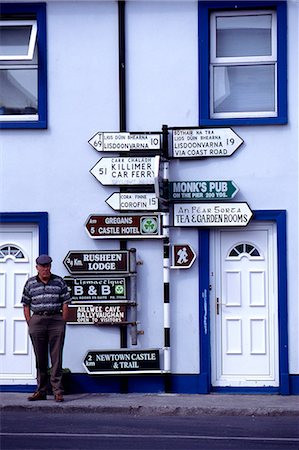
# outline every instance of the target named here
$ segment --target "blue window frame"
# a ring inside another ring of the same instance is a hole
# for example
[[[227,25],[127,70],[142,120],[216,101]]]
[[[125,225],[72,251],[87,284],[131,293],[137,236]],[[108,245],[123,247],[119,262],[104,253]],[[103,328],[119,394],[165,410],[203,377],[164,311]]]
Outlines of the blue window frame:
[[[203,126],[228,125],[287,124],[287,14],[285,1],[266,1],[262,2],[238,1],[199,1],[199,124]]]
[[[46,3],[1,3],[0,8],[0,82],[1,86],[0,97],[0,129],[47,128],[47,70],[46,37]]]

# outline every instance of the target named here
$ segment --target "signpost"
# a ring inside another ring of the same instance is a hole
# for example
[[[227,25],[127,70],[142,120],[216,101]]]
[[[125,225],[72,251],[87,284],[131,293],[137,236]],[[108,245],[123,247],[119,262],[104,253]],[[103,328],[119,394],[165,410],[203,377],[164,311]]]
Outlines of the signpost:
[[[196,258],[196,254],[192,248],[189,244],[174,244],[172,247],[172,264],[171,268],[176,269],[187,269],[191,267]]]
[[[129,132],[98,132],[88,141],[91,146],[97,151],[122,152],[152,150],[161,150],[161,135],[158,133],[136,132],[137,133]]]
[[[163,238],[161,213],[145,214],[134,214],[112,215],[90,215],[87,220],[85,226],[89,236],[94,239],[116,239],[145,238]]]
[[[209,157],[230,156],[239,148],[243,141],[231,128],[196,128],[192,129],[186,128],[184,129],[174,129],[172,137],[172,156],[176,158],[186,158]]]
[[[106,201],[106,202],[112,209],[121,211],[134,210],[147,210],[156,211],[158,208],[158,199],[154,193],[118,193],[114,192]]]
[[[146,156],[144,157],[111,157],[113,158],[105,157],[100,159],[90,171],[102,185],[154,185],[159,175],[159,168],[160,156]]]
[[[84,367],[88,374],[111,374],[141,372],[161,373],[160,366],[160,353],[159,349],[143,350],[124,350],[89,351],[86,355],[83,362]]]
[[[86,325],[90,324],[103,325],[115,325],[124,323],[126,320],[127,305],[125,304],[118,305],[104,304],[83,304],[79,305],[68,305],[68,311],[67,322],[70,324],[80,324]]]
[[[130,269],[129,264],[129,250],[99,250],[91,251],[88,250],[84,251],[69,251],[63,262],[68,271],[73,275],[79,275],[84,274],[88,275],[101,274],[109,274],[128,273]]]
[[[237,203],[233,202],[231,203],[186,203],[174,204],[174,221],[173,219],[174,226],[187,227],[210,227],[221,226],[219,227],[228,226],[246,226],[253,214],[247,203]]]
[[[222,181],[177,181],[169,182],[169,199],[176,201],[183,200],[181,201],[208,200],[215,199],[219,200],[223,200],[233,198],[239,190],[233,181]]]
[[[81,278],[63,277],[69,289],[72,300],[72,303],[80,302],[82,303],[105,300],[123,300],[127,298],[128,278],[124,277],[110,278],[111,277]]]

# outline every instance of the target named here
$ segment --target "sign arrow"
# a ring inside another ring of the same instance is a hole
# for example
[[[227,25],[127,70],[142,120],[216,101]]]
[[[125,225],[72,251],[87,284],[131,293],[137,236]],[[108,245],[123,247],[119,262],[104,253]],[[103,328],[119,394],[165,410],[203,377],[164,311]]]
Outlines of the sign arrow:
[[[241,145],[244,141],[230,128],[196,128],[192,129],[186,128],[184,129],[174,129],[172,136],[172,156],[176,158],[187,158],[212,157],[231,156]]]
[[[97,151],[122,152],[122,151],[127,152],[133,150],[139,151],[142,150],[161,150],[161,138],[160,134],[156,133],[144,132],[98,132],[88,141],[91,146]]]
[[[196,258],[196,254],[192,248],[189,244],[174,244],[172,247],[172,264],[171,268],[176,269],[182,269],[180,268],[186,269],[191,267]]]
[[[154,193],[118,193],[116,192],[106,199],[106,203],[114,210],[124,211],[129,210],[150,210],[154,211],[158,210],[158,199]]]
[[[160,156],[147,157],[104,157],[100,159],[90,171],[102,185],[129,185],[136,184],[151,185],[155,184],[159,174],[159,168]]]
[[[169,199],[175,201],[183,200],[181,201],[209,200],[213,199],[222,200],[233,198],[239,190],[235,183],[232,181],[225,180],[220,180],[214,181],[210,180],[208,181],[177,181],[169,182]]]

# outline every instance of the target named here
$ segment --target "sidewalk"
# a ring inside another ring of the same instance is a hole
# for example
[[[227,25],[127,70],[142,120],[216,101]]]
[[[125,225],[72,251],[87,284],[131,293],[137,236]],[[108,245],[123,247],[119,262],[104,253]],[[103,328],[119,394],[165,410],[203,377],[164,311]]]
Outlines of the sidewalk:
[[[51,412],[72,412],[101,413],[143,415],[171,415],[175,416],[202,415],[233,415],[256,416],[276,416],[280,415],[291,416],[299,416],[299,396],[261,395],[235,395],[220,394],[198,395],[174,394],[76,394],[66,395],[64,403],[55,403],[53,396],[48,396],[47,401],[28,402],[28,393],[18,393],[0,392],[0,412],[23,410]]]

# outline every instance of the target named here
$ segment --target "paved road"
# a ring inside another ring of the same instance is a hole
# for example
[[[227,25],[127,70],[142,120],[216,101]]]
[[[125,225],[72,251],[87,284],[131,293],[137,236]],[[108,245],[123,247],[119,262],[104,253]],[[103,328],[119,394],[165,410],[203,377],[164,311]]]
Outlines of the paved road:
[[[168,416],[136,416],[123,414],[83,413],[31,411],[27,409],[22,411],[3,411],[1,418],[1,450],[8,450],[60,449],[85,450],[191,450],[195,449],[210,450],[299,450],[299,436],[298,417],[286,416],[264,416],[260,417],[240,416],[190,416],[186,417]]]

